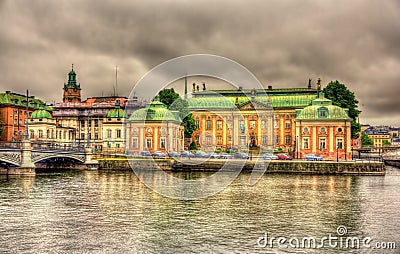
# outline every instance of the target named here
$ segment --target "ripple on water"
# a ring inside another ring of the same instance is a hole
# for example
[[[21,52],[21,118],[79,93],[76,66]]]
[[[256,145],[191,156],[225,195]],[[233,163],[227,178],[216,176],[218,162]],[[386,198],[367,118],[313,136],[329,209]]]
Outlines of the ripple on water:
[[[265,253],[272,250],[257,247],[257,239],[267,232],[269,236],[298,237],[312,236],[318,238],[336,233],[336,228],[340,225],[345,225],[348,229],[348,236],[368,236],[381,241],[394,241],[400,239],[399,230],[399,219],[400,195],[397,194],[400,186],[399,169],[389,168],[387,176],[381,177],[331,176],[281,175],[266,175],[254,186],[248,186],[249,174],[242,174],[225,190],[204,200],[188,201],[175,200],[163,197],[151,191],[140,182],[132,172],[66,172],[54,174],[38,175],[32,178],[0,178],[0,214],[2,221],[0,232],[0,252],[36,253],[47,252],[81,252],[176,253]],[[304,249],[281,249],[280,252],[304,253]],[[323,253],[337,253],[337,249],[324,249]]]

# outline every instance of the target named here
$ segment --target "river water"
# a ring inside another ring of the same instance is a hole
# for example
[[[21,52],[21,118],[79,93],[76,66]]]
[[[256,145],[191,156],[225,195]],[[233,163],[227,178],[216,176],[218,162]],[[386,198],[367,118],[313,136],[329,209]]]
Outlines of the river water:
[[[147,188],[131,171],[110,172],[76,171],[41,173],[34,177],[0,177],[0,253],[224,253],[400,253],[400,169],[389,168],[386,176],[320,176],[298,175],[264,175],[254,187],[248,184],[250,174],[242,174],[222,192],[203,200],[185,201],[164,197]],[[336,247],[325,242],[322,248],[297,244],[293,240],[291,246],[278,245],[272,241],[272,247],[264,242],[279,237],[297,239],[301,242],[306,237],[314,237],[317,241],[330,235],[338,237]],[[343,237],[371,238],[368,246],[363,246],[359,249],[340,247],[337,227],[344,226],[347,230]],[[390,242],[396,242],[397,249],[378,250],[373,248],[377,242],[389,248]],[[179,177],[191,178],[208,176],[180,173]]]

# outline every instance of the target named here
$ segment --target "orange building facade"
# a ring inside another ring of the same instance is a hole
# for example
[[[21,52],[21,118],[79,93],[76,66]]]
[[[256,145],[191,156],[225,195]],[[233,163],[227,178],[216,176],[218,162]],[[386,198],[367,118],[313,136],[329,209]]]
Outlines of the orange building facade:
[[[33,96],[29,96],[28,102],[28,114],[26,108],[26,95],[6,91],[6,92],[0,94],[0,120],[3,124],[1,136],[0,141],[7,142],[20,141],[24,139],[25,131],[25,125],[27,117],[29,118],[32,112],[36,110],[41,106],[46,104]],[[45,107],[49,110],[53,109],[50,107]]]

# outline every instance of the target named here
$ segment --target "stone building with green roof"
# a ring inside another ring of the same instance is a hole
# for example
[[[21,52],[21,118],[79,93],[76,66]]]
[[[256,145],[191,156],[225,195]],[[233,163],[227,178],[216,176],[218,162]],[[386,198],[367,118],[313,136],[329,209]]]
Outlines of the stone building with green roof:
[[[296,128],[295,134],[297,145],[297,152],[296,157],[303,158],[308,154],[312,153],[327,159],[337,159],[344,160],[351,159],[351,119],[348,115],[348,110],[344,109],[332,104],[331,100],[324,98],[323,93],[321,93],[319,98],[312,101],[311,105],[296,111],[296,117],[294,120]]]
[[[74,146],[75,140],[75,129],[70,127],[64,127],[57,123],[57,119],[53,117],[51,112],[47,110],[44,106],[40,106],[37,110],[33,111],[28,122],[29,135],[29,139],[33,142],[37,142],[41,145],[53,145],[57,146],[70,147]]]
[[[316,153],[332,159],[338,149],[339,157],[348,158],[350,142],[350,121],[346,110],[333,105],[330,100],[323,98],[320,81],[318,79],[317,88],[312,88],[310,84],[307,88],[294,88],[274,89],[270,86],[266,89],[209,90],[197,91],[192,91],[192,97],[186,100],[199,129],[192,134],[192,141],[196,141],[200,149],[208,150],[223,149],[245,150],[249,148],[257,151],[267,151],[278,148],[299,158],[303,158],[306,153]],[[324,127],[327,133],[325,146],[319,144],[325,141],[321,135],[321,142],[317,142],[319,135],[313,139],[314,131],[308,140],[302,135],[298,126],[303,126],[306,122],[310,124],[310,129]],[[326,117],[318,117],[319,112],[326,113]],[[335,133],[340,129],[343,133]],[[307,142],[305,146],[310,148],[302,149]]]
[[[183,150],[184,140],[184,129],[181,125],[181,120],[179,116],[179,112],[169,110],[166,105],[157,100],[155,100],[150,103],[145,108],[134,111],[130,116],[126,124],[127,134],[129,138],[127,141],[128,150],[130,153],[137,154],[141,151],[147,150],[151,152],[157,151],[170,152],[174,151],[179,152]]]
[[[125,126],[127,115],[125,111],[121,108],[119,100],[116,100],[114,109],[110,109],[107,114],[103,120],[103,129],[102,127],[103,135],[103,153],[108,154],[106,153],[113,154],[124,154],[125,150]]]

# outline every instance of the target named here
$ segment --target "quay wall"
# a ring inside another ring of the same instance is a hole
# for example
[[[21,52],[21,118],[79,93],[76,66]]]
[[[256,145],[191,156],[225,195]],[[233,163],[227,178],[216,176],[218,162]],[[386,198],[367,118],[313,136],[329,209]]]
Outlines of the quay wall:
[[[230,166],[226,171],[233,171],[240,170],[244,172],[251,172],[254,168],[257,170],[265,170],[265,173],[277,173],[300,174],[332,174],[355,175],[385,175],[385,170],[384,163],[380,162],[366,161],[343,161],[339,162],[331,161],[272,161],[270,162],[260,159],[245,162],[238,160],[229,161]],[[131,159],[130,162],[126,159],[110,160],[109,159],[99,160],[99,170],[132,170],[131,163],[136,169],[151,170],[157,169],[157,167],[175,172],[215,172],[221,169],[227,160],[211,159],[201,162],[192,159],[179,161],[172,159],[152,159],[145,158],[141,159]]]

